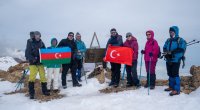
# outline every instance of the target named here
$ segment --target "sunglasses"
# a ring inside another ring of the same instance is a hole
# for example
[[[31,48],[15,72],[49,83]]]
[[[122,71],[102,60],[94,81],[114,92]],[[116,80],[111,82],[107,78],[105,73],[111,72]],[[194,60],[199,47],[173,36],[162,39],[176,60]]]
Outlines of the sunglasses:
[[[75,35],[71,34],[68,36],[75,37],[73,36]]]
[[[152,34],[146,34],[146,36],[150,36]]]

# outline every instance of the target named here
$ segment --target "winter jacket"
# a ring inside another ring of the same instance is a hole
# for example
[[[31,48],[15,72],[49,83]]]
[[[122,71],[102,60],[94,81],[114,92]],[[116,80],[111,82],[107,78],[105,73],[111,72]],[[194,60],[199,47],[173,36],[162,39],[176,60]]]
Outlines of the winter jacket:
[[[44,65],[48,67],[46,68],[60,68],[62,66],[59,64],[46,64]],[[52,38],[51,41],[51,47],[48,47],[48,49],[57,48],[57,46],[53,46],[52,43],[55,39],[57,42],[57,39],[56,38]]]
[[[147,40],[146,45],[145,43],[145,48],[144,52],[145,50],[144,59],[146,61],[150,61],[150,58],[149,53],[153,53],[153,55],[151,61],[156,62],[157,62],[159,51],[160,50],[157,42],[154,38],[154,32],[151,30],[150,30],[145,33],[149,32],[151,34],[151,38]]]
[[[75,60],[77,52],[77,48],[76,44],[74,40],[69,40],[68,38],[66,39],[62,39],[59,43],[57,47],[67,47],[71,48],[71,59],[74,60]]]
[[[40,65],[41,63],[40,62],[40,58],[39,49],[42,48],[46,48],[45,45],[42,40],[36,41],[34,38],[30,43],[30,45],[27,45],[26,54],[27,60],[29,61],[30,65]]]
[[[175,31],[175,37],[173,38],[168,38],[163,47],[163,51],[165,52],[170,51],[172,54],[172,58],[170,59],[166,59],[167,62],[180,62],[182,57],[183,57],[186,49],[186,43],[184,39],[179,37],[179,30],[177,26],[174,26],[169,28],[173,28]]]
[[[134,52],[133,57],[133,61],[137,61],[138,57],[138,43],[136,38],[134,37],[132,37],[131,40],[126,40],[123,45],[125,47],[131,47],[129,48],[133,49]]]
[[[85,57],[86,47],[83,41],[79,40],[75,40],[77,47],[77,48],[80,52],[77,53],[76,58],[79,59],[83,59],[81,58]]]

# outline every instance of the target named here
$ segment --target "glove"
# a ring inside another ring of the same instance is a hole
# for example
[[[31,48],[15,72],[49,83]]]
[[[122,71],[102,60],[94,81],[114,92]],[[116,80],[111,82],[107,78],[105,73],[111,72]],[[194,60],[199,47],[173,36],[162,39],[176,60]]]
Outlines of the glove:
[[[151,53],[150,51],[149,56],[152,57],[153,55],[152,51]]]
[[[143,50],[141,50],[141,54],[145,54],[145,51]]]

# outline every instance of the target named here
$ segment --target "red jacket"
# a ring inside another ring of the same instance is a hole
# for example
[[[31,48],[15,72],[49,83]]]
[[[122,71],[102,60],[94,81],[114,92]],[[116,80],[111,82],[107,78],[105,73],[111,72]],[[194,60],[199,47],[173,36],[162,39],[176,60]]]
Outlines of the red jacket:
[[[157,42],[154,38],[154,32],[151,30],[147,31],[147,32],[151,33],[151,38],[147,40],[145,47],[145,48],[144,52],[145,50],[144,59],[146,61],[150,61],[150,58],[149,53],[152,52],[153,54],[152,61],[157,62],[159,51],[159,47]]]
[[[126,40],[123,45],[125,47],[131,47],[129,48],[133,49],[134,52],[133,57],[133,61],[136,61],[138,58],[138,43],[136,38],[134,37],[133,36],[131,40]]]

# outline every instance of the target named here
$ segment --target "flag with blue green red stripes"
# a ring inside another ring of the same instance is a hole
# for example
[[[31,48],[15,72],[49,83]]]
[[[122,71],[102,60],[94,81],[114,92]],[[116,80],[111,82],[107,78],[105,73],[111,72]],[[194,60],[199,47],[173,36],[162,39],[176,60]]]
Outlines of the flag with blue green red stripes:
[[[46,64],[69,64],[71,61],[71,48],[67,47],[61,47],[63,48],[58,48],[44,49],[40,49],[40,62],[45,65]]]

